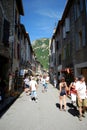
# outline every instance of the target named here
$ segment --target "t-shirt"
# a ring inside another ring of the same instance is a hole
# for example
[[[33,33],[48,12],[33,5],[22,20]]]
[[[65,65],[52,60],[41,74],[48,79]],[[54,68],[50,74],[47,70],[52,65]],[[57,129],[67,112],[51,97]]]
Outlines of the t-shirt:
[[[29,81],[30,82],[28,78],[25,78],[24,81],[26,85],[29,85]]]
[[[31,80],[30,83],[31,91],[36,91],[37,82],[35,80]]]
[[[46,81],[43,77],[42,82],[43,86],[46,82]]]
[[[79,94],[79,95],[81,99],[85,99],[86,97],[86,86],[85,82],[81,83],[79,80],[76,84],[76,89]]]
[[[72,94],[76,94],[77,93],[76,88],[76,83],[74,82],[70,84],[74,86],[74,89],[71,85],[71,90],[70,91]]]

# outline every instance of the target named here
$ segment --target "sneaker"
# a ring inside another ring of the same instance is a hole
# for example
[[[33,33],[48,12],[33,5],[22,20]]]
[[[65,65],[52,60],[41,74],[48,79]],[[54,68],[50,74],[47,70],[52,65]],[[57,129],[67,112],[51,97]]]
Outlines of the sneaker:
[[[79,121],[82,121],[82,116],[80,114],[79,119]]]
[[[37,103],[38,101],[36,98],[35,102]]]

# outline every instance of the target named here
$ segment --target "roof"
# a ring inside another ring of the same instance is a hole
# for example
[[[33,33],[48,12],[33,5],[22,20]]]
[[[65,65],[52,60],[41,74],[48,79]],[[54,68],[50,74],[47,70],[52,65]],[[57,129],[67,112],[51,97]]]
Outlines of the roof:
[[[17,5],[20,15],[24,15],[24,12],[22,0],[16,0]]]
[[[61,19],[62,23],[64,22],[66,17],[67,17],[67,15],[71,7],[73,2],[75,1],[73,0],[68,0],[65,7],[63,14]]]
[[[21,28],[23,33],[26,34],[26,30],[24,24],[20,24]]]

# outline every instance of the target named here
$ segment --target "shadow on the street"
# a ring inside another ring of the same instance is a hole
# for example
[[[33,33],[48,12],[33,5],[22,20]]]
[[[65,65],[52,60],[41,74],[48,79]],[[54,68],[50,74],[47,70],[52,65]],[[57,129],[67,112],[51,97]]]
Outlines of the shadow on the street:
[[[60,108],[60,104],[58,103],[56,103],[56,106],[59,110]]]
[[[13,102],[12,103],[7,105],[7,106],[3,108],[4,109],[0,111],[0,118],[2,118],[2,117],[8,110],[15,101]]]
[[[76,115],[78,118],[79,112],[76,107],[77,106],[72,105],[71,103],[67,103],[68,108],[69,106],[68,112],[75,117]],[[60,108],[60,104],[58,103],[56,103],[56,106],[59,110]],[[64,108],[64,105],[63,106]]]
[[[10,102],[6,105],[2,104],[3,105],[4,105],[3,109],[0,110],[0,118],[2,118],[2,117],[8,110],[11,106],[12,105],[14,104],[17,99],[17,98],[21,98],[21,96],[19,95],[16,97]],[[1,105],[1,104],[0,103],[0,105]]]
[[[76,110],[76,106],[72,105],[71,103],[67,103],[68,108],[69,107],[68,111],[71,115],[76,116],[78,117],[79,113],[77,109]]]

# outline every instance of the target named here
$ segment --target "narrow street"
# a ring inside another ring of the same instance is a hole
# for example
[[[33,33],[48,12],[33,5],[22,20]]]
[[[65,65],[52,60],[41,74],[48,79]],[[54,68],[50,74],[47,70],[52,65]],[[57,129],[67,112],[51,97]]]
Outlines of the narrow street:
[[[74,110],[69,107],[70,105],[70,100],[71,99],[67,98],[67,110],[66,112],[62,111],[59,110],[59,103],[58,94],[59,94],[57,89],[53,88],[52,84],[51,86],[50,84],[48,87],[48,92],[44,93],[42,93],[42,89],[40,85],[37,92],[38,94],[38,102],[30,101],[30,97],[28,96],[23,92],[20,96],[1,118],[0,121],[0,130],[65,130],[87,130],[87,112],[86,114],[86,118],[82,118],[84,119],[81,121],[79,121],[77,116],[74,114],[76,114],[75,110]]]

